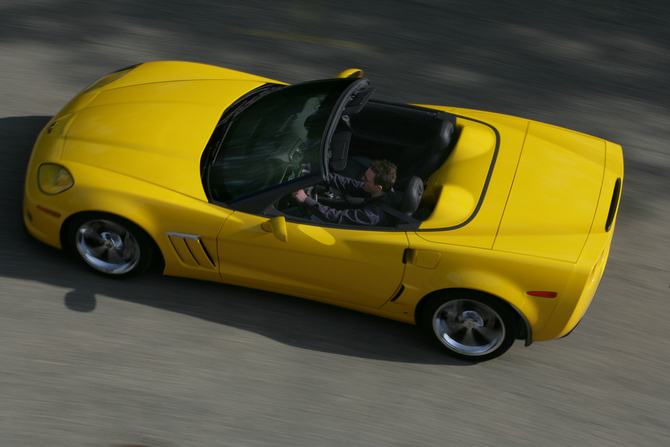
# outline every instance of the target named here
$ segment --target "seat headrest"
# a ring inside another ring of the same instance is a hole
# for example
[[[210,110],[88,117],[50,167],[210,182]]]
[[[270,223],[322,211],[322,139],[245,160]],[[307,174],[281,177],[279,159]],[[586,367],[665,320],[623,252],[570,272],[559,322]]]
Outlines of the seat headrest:
[[[412,215],[418,208],[423,194],[424,188],[423,181],[419,177],[413,176],[404,191],[402,199],[398,208],[400,212]]]

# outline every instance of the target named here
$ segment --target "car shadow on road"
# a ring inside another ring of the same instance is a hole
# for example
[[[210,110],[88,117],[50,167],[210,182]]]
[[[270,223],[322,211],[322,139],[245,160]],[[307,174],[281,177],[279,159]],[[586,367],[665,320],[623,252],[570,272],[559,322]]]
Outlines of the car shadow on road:
[[[0,227],[5,235],[5,242],[0,249],[0,276],[35,281],[72,290],[64,296],[64,305],[74,312],[95,312],[97,304],[96,294],[138,304],[145,305],[256,333],[290,346],[329,353],[364,358],[397,362],[467,366],[473,364],[451,359],[421,335],[415,326],[319,303],[284,295],[216,283],[150,274],[123,281],[107,279],[91,272],[59,250],[49,247],[31,238],[24,229],[21,214],[24,175],[35,137],[48,122],[49,117],[13,117],[0,119],[0,184],[2,207],[5,211],[0,217]]]

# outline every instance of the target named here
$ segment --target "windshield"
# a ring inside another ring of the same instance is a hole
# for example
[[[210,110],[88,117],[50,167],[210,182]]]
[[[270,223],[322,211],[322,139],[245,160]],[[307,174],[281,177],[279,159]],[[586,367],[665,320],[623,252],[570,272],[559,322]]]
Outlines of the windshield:
[[[231,121],[221,145],[208,170],[207,184],[211,199],[224,203],[255,192],[319,171],[320,149],[326,127],[340,96],[353,81],[349,79],[333,79],[310,82],[282,88],[266,95],[251,105]]]

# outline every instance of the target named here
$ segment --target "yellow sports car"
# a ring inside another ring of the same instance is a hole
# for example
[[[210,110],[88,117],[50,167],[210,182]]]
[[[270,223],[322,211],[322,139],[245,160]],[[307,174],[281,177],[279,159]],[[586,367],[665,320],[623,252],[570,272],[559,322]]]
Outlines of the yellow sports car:
[[[347,70],[334,78],[291,85],[219,67],[181,62],[152,62],[117,71],[88,86],[48,123],[37,139],[26,174],[23,219],[30,234],[51,246],[68,249],[94,271],[117,279],[137,275],[153,264],[165,274],[228,283],[303,297],[418,325],[431,339],[453,356],[474,361],[488,360],[504,353],[518,338],[530,342],[562,338],[578,324],[594,296],[608,257],[623,180],[622,147],[598,138],[528,120],[491,113],[447,107],[406,105],[371,99],[374,89],[359,70]],[[393,167],[392,173],[373,168],[378,160]]]

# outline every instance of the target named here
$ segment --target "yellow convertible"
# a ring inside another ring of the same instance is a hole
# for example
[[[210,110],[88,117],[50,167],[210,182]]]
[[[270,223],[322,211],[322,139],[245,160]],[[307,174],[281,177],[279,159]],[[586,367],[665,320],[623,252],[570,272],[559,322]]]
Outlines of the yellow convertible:
[[[597,138],[528,120],[491,113],[447,107],[407,105],[371,99],[374,89],[359,70],[347,70],[334,78],[291,85],[220,67],[180,62],[152,62],[117,71],[88,86],[48,123],[37,139],[26,174],[23,219],[30,235],[54,247],[68,249],[94,271],[115,278],[131,277],[154,265],[165,274],[222,282],[294,295],[418,325],[431,339],[455,357],[477,362],[504,354],[517,338],[529,343],[564,337],[577,325],[591,303],[607,262],[622,187],[623,161],[621,146]],[[397,166],[394,201],[384,226],[334,223],[313,218],[295,198],[297,191],[336,210],[360,206],[360,201],[326,183],[332,173],[363,180],[371,161],[386,158]]]

